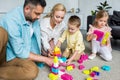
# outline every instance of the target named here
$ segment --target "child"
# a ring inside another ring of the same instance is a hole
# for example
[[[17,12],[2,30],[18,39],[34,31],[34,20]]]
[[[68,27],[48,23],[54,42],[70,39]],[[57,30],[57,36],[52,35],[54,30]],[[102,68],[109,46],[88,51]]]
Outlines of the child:
[[[67,47],[64,52],[62,56],[68,58],[67,63],[68,66],[73,60],[77,60],[81,57],[80,56],[84,51],[85,47],[83,41],[83,37],[79,29],[80,29],[81,22],[79,17],[75,15],[74,15],[70,17],[68,21],[68,29],[64,31],[62,35],[59,39],[56,46],[60,47],[62,42],[64,42],[65,38],[67,41]]]
[[[111,28],[108,26],[107,21],[109,17],[108,13],[106,11],[102,10],[98,12],[94,21],[93,25],[90,25],[89,32],[88,30],[87,37],[87,41],[91,41],[92,47],[92,54],[87,58],[92,59],[94,59],[96,56],[97,52],[101,54],[100,55],[104,60],[108,61],[112,60],[111,47],[110,43],[111,32]],[[102,40],[106,33],[110,33],[109,35],[107,34],[108,38],[106,37],[108,39],[105,40],[105,44],[103,44]],[[100,38],[98,37],[101,36]],[[98,36],[97,34],[98,32]]]

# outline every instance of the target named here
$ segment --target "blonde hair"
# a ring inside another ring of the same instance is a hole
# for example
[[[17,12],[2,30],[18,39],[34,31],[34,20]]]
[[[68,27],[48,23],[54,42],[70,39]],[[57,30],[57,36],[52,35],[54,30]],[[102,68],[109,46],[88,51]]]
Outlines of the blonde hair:
[[[81,21],[79,17],[75,15],[74,15],[70,17],[68,21],[69,24],[74,25],[78,28],[80,27],[81,23]]]
[[[101,10],[96,14],[95,19],[93,23],[93,26],[97,26],[97,22],[96,19],[99,19],[104,17],[108,17],[109,19],[109,15],[108,12],[104,10]]]
[[[52,15],[53,15],[55,11],[64,11],[66,14],[66,9],[64,5],[60,3],[59,3],[55,5],[54,5],[50,13],[49,13],[44,17],[52,17]]]

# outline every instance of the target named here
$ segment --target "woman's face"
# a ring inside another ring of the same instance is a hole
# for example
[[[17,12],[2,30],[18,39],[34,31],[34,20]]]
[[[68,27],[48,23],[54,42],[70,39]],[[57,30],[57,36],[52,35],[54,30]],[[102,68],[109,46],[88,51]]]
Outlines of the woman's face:
[[[54,23],[55,25],[56,23],[56,25],[61,23],[63,21],[65,14],[65,12],[63,11],[55,11],[53,15],[52,20]]]

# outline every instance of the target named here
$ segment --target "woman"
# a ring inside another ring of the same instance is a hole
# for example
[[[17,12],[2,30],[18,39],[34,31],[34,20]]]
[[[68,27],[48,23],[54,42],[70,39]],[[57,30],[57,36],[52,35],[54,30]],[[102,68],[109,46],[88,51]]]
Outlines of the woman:
[[[52,55],[52,52],[56,43],[57,43],[58,39],[63,31],[65,30],[65,22],[64,24],[63,20],[65,16],[66,10],[65,6],[59,3],[57,4],[52,8],[51,12],[42,19],[40,23],[42,35],[41,40],[42,38],[42,47],[43,45],[42,50],[42,54],[46,56],[50,56],[51,53]]]

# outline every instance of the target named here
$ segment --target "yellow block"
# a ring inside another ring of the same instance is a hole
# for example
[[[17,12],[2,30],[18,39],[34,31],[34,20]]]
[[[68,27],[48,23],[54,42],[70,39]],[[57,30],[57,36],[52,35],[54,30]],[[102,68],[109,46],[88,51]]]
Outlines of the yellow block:
[[[107,40],[109,37],[110,36],[110,32],[106,32],[102,40],[102,44],[104,44],[105,45]]]
[[[58,63],[58,57],[56,55],[54,58],[54,63]]]
[[[49,80],[58,80],[58,75],[56,75],[52,73],[51,73],[47,76],[51,79]]]
[[[60,52],[60,48],[59,47],[55,47],[54,50],[54,52]]]
[[[73,70],[73,67],[71,66],[67,66],[67,70],[69,71]]]
[[[83,73],[86,74],[90,74],[90,71],[88,70],[83,70]]]

